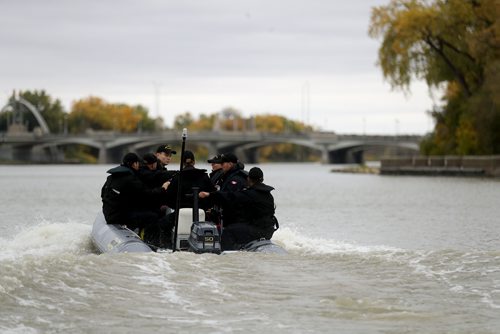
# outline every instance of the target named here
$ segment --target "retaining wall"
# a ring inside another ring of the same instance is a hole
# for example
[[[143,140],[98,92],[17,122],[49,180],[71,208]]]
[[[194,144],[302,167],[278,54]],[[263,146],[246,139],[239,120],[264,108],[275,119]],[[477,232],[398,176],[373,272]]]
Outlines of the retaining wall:
[[[407,175],[453,175],[476,176],[481,176],[500,177],[500,155],[492,156],[419,156],[404,158],[385,158],[381,160],[380,174]]]

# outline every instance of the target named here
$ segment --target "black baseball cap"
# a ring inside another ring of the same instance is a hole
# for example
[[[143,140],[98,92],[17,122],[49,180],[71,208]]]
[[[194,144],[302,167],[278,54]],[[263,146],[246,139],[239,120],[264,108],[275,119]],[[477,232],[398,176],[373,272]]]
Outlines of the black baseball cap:
[[[232,153],[225,153],[221,155],[221,159],[222,163],[227,162],[236,163],[238,162],[238,158]]]
[[[157,162],[157,158],[154,154],[150,153],[146,153],[143,157],[144,162],[147,164],[152,164],[156,162]]]
[[[213,158],[212,158],[206,161],[209,163],[214,163],[221,164],[222,162],[222,155],[220,154],[215,155]]]
[[[141,160],[137,154],[131,152],[126,154],[125,155],[122,160],[123,165],[128,166],[129,166],[132,164]]]
[[[164,153],[168,154],[176,154],[176,151],[172,149],[173,148],[169,145],[168,144],[164,145],[161,145],[157,148],[156,153],[166,152]]]

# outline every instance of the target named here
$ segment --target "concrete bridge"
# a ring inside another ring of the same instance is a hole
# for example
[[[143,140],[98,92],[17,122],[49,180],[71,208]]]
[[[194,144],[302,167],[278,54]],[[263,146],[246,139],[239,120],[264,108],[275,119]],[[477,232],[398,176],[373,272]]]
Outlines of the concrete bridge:
[[[208,132],[188,132],[187,145],[201,145],[207,148],[210,156],[220,153],[231,151],[236,153],[243,162],[252,163],[258,162],[258,148],[281,143],[288,143],[310,148],[319,152],[323,163],[359,163],[363,161],[363,152],[369,148],[378,147],[395,147],[417,152],[421,136],[404,136],[344,135],[328,132],[284,133],[277,134],[258,132],[206,131]],[[167,143],[174,147],[180,147],[181,141],[181,131],[168,131],[153,133],[120,133],[109,131],[88,131],[84,134],[53,134],[37,131],[33,132],[17,133],[12,132],[0,133],[0,159],[31,162],[50,163],[64,162],[63,148],[68,145],[78,144],[90,147],[95,152],[99,163],[118,163],[125,152],[132,151],[142,154],[155,150],[158,145]]]
[[[70,145],[81,145],[88,146],[95,155],[99,163],[110,163],[119,162],[124,153],[131,151],[141,154],[155,150],[158,145],[169,143],[172,147],[180,146],[181,140],[181,131],[169,131],[150,133],[121,133],[110,131],[96,131],[88,130],[82,134],[68,134],[66,123],[62,134],[52,134],[41,113],[28,101],[17,95],[14,100],[5,105],[0,111],[11,111],[21,117],[24,110],[31,113],[39,123],[33,132],[28,132],[21,121],[11,121],[6,132],[0,133],[0,160],[6,160],[45,163],[56,163],[65,162],[63,147]],[[277,134],[252,131],[208,131],[204,132],[189,132],[187,143],[206,146],[209,156],[230,151],[235,152],[243,162],[254,163],[258,162],[258,148],[265,146],[286,143],[307,147],[320,152],[322,163],[359,163],[363,161],[363,153],[366,149],[376,147],[396,147],[412,151],[418,151],[420,136],[377,136],[343,135],[327,132],[281,133]]]

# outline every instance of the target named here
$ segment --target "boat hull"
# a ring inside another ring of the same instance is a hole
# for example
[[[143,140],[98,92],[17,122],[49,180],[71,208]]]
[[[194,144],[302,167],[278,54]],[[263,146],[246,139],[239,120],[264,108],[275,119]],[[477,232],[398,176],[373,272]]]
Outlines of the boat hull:
[[[142,241],[138,235],[129,229],[120,225],[111,224],[107,224],[104,216],[102,212],[99,212],[95,220],[91,234],[92,242],[101,253],[131,253],[154,252],[151,248]]]
[[[92,228],[91,237],[92,242],[100,253],[138,253],[153,252],[153,249],[146,244],[137,234],[124,226],[113,224],[107,224],[104,216],[101,210],[97,215]],[[265,239],[253,241],[244,246],[240,251],[257,252],[266,253],[285,254],[287,253],[285,249],[269,240],[263,240]]]
[[[281,247],[270,240],[264,239],[260,240],[255,240],[247,244],[243,247],[242,251],[255,252],[267,253],[280,254],[287,254],[286,250]]]

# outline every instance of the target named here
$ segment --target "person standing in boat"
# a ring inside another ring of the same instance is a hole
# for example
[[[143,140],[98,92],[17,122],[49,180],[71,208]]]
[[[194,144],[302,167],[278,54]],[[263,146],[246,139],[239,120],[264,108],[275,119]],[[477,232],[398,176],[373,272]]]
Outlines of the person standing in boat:
[[[148,207],[148,203],[152,201],[159,201],[166,196],[166,190],[171,182],[166,182],[160,187],[150,188],[139,179],[138,172],[140,165],[140,158],[134,153],[128,153],[123,157],[122,164],[107,171],[110,174],[107,179],[101,190],[101,195],[103,206],[103,211],[107,224],[113,224],[126,225],[130,230],[141,229],[145,230],[146,241],[156,244],[160,243],[158,239],[161,231],[171,229],[165,217],[160,217],[157,212],[153,211]]]
[[[162,145],[158,146],[158,147],[155,154],[159,162],[158,167],[158,169],[167,169],[167,165],[171,162],[172,158],[172,155],[176,155],[176,151],[172,149],[171,145],[165,144],[167,145]]]
[[[221,191],[237,191],[243,189],[246,185],[247,173],[244,169],[244,165],[238,160],[237,156],[232,153],[226,153],[221,155],[221,164],[223,172],[216,185],[219,185]]]
[[[224,172],[222,168],[222,156],[221,154],[217,154],[212,158],[206,161],[211,164],[212,171],[209,173],[209,177],[213,184],[216,185],[218,181],[223,174]]]
[[[180,196],[180,208],[193,208],[193,187],[199,188],[199,191],[204,191],[208,192],[215,191],[216,189],[210,180],[205,169],[199,169],[195,167],[195,157],[193,151],[186,150],[184,153],[183,169],[182,169],[180,193],[178,195],[178,190],[179,174],[176,174],[173,178],[170,185],[167,190],[166,195],[166,202],[168,206],[173,208],[176,207],[177,196]],[[199,207],[204,210],[208,209],[209,205],[208,201],[199,201]]]
[[[170,163],[172,159],[172,155],[176,155],[176,151],[172,149],[171,145],[165,144],[167,145],[160,145],[156,150],[155,154],[158,160],[156,177],[161,184],[171,179],[178,171],[170,171],[167,167]]]
[[[248,187],[242,190],[232,191],[199,192],[199,198],[212,198],[212,201],[224,207],[230,206],[234,208],[235,217],[233,222],[228,222],[224,217],[224,227],[221,238],[221,245],[223,250],[232,250],[239,249],[246,244],[254,240],[264,238],[270,240],[277,226],[277,221],[275,217],[275,208],[274,199],[271,193],[274,188],[263,183],[264,177],[262,170],[258,167],[254,167],[249,171],[247,179]]]
[[[244,166],[233,153],[225,153],[221,155],[222,167],[223,173],[216,183],[216,188],[222,192],[233,192],[241,190],[245,188],[247,184],[247,177],[248,173],[244,170]],[[225,227],[235,221],[235,216],[234,207],[231,205],[217,205],[216,203],[213,216],[219,216],[218,221],[221,219],[224,226]]]

